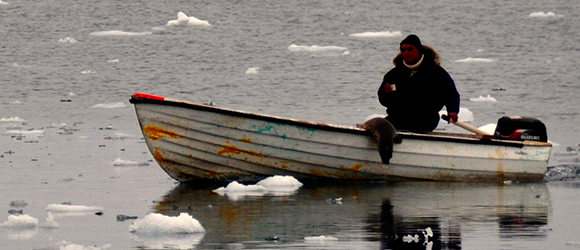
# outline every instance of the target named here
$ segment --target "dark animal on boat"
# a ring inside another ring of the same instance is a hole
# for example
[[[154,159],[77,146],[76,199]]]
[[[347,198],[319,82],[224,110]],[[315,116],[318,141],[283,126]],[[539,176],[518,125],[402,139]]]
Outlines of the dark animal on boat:
[[[384,118],[376,117],[378,118],[373,118],[365,122],[361,127],[363,129],[370,132],[375,140],[376,140],[378,145],[378,149],[381,159],[384,164],[389,164],[390,159],[392,158],[393,146],[395,142],[400,144],[401,140],[400,135],[397,134],[395,128],[389,121]]]

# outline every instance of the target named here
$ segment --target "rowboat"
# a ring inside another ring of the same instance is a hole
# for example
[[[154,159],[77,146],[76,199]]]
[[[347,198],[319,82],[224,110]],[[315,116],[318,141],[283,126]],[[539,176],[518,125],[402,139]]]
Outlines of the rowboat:
[[[475,182],[535,182],[543,180],[553,146],[549,142],[498,137],[483,137],[468,133],[444,132],[417,133],[396,131],[402,142],[393,145],[392,157],[387,165],[382,162],[375,138],[367,131],[361,128],[280,117],[236,110],[207,104],[169,98],[136,92],[131,98],[145,141],[155,160],[168,175],[181,182],[209,181],[230,181],[249,182],[276,175],[290,175],[300,180],[344,180],[389,181],[419,180]]]

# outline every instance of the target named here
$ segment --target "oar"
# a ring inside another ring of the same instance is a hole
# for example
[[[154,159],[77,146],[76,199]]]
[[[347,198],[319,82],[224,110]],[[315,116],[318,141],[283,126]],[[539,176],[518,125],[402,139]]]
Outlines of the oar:
[[[493,135],[490,134],[484,131],[467,124],[464,123],[460,121],[452,122],[450,122],[450,118],[446,115],[442,115],[441,118],[446,121],[451,123],[464,129],[476,134],[478,138],[487,138],[485,139],[493,138]]]

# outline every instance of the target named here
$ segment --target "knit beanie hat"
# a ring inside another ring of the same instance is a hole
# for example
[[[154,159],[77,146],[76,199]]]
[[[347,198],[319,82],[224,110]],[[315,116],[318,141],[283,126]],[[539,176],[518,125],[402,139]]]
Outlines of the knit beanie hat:
[[[411,34],[412,35],[408,35],[403,41],[401,41],[400,45],[401,47],[404,43],[405,44],[411,45],[418,49],[419,52],[422,53],[424,52],[424,48],[418,36]]]

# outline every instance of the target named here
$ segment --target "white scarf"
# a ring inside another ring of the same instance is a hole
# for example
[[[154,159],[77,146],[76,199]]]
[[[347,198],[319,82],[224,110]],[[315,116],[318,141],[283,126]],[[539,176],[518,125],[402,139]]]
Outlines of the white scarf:
[[[407,64],[403,59],[403,64],[409,69],[411,70],[411,76],[415,73],[416,73],[424,58],[424,54],[422,54],[420,59],[416,64],[412,65]]]

